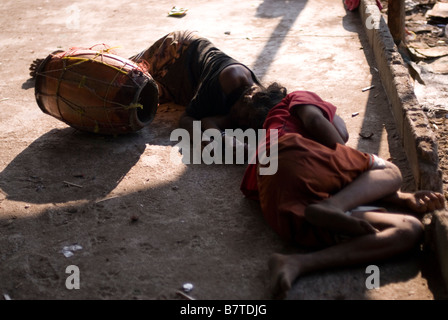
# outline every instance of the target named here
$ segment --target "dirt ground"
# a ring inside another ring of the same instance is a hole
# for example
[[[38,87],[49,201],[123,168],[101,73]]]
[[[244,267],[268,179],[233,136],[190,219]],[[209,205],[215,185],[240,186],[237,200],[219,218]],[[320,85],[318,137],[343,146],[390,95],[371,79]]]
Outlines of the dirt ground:
[[[58,299],[65,300],[84,299],[148,300],[171,299],[185,300],[183,285],[191,283],[194,288],[187,295],[199,300],[258,300],[271,298],[267,286],[267,260],[272,252],[290,252],[297,250],[282,242],[262,220],[258,204],[243,198],[239,188],[245,165],[188,165],[171,162],[170,156],[177,141],[169,140],[183,107],[170,104],[161,105],[153,122],[141,131],[124,136],[110,137],[80,132],[41,112],[34,99],[34,84],[28,75],[28,66],[33,59],[44,57],[54,50],[103,43],[119,47],[120,54],[126,57],[142,50],[168,32],[180,29],[196,29],[209,38],[227,53],[250,66],[264,82],[278,80],[288,88],[312,90],[338,105],[342,105],[341,114],[346,121],[351,135],[350,145],[392,160],[404,171],[405,187],[412,186],[412,180],[374,63],[362,30],[362,23],[356,13],[347,13],[340,2],[328,0],[300,1],[188,1],[188,12],[184,18],[167,17],[167,13],[173,5],[171,1],[120,1],[103,3],[79,1],[69,5],[48,0],[3,2],[0,11],[0,149],[0,298],[21,300]],[[434,258],[423,249],[380,265],[382,282],[380,290],[366,290],[366,266],[319,273],[300,280],[290,295],[289,299],[408,299],[431,300],[445,297]],[[67,266],[78,266],[80,274],[80,289],[66,289]],[[360,90],[373,84],[376,88],[365,92]],[[365,139],[361,137],[373,133],[373,138]],[[72,245],[71,257],[65,255]]]

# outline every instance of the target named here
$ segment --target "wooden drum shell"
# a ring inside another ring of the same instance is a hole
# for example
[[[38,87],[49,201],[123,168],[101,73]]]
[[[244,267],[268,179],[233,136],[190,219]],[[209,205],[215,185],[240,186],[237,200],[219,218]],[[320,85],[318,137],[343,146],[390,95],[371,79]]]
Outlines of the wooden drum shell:
[[[85,49],[79,49],[66,52],[56,52],[48,56],[41,64],[36,72],[35,95],[38,104],[42,111],[54,117],[79,130],[103,134],[123,134],[137,131],[148,125],[154,119],[158,106],[158,89],[156,83],[150,74],[132,61],[110,53]]]

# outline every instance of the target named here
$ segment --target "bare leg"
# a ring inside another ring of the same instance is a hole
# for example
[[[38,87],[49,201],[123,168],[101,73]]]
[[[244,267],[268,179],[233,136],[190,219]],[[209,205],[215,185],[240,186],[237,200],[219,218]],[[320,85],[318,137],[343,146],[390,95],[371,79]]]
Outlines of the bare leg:
[[[357,236],[379,232],[369,222],[346,214],[340,209],[323,202],[308,206],[306,209],[305,214],[306,219],[311,223],[315,225],[326,229],[330,229],[335,232],[352,236]]]
[[[444,197],[441,193],[423,190],[411,193],[407,193],[399,191],[389,193],[393,188],[398,179],[389,183],[386,180],[389,175],[392,180],[395,169],[379,169],[366,172],[358,178],[351,184],[332,197],[322,201],[322,202],[308,206],[305,212],[306,219],[312,224],[338,232],[356,236],[376,232],[376,229],[370,226],[368,222],[351,217],[344,214],[345,210],[349,210],[357,206],[370,202],[379,200],[395,204],[411,211],[415,214],[420,214],[444,208],[445,206],[445,201]]]
[[[402,183],[402,177],[399,168],[390,162],[386,162],[386,167],[382,169],[369,170],[363,173],[350,184],[328,199],[325,200],[328,204],[344,211],[350,210],[358,206],[378,200],[392,195],[398,191]]]
[[[333,196],[316,204],[309,205],[305,211],[305,217],[311,224],[343,233],[351,235],[360,235],[377,232],[367,221],[363,221],[352,216],[347,216],[344,212],[364,204],[378,200],[396,193],[402,182],[401,174],[397,166],[387,161],[384,169],[369,170],[363,173],[351,183]]]
[[[377,233],[360,236],[334,246],[315,252],[304,254],[296,254],[290,255],[274,254],[269,261],[269,267],[271,274],[271,287],[274,298],[285,298],[295,279],[301,275],[315,271],[331,268],[367,263],[382,260],[407,251],[414,247],[420,239],[423,229],[419,220],[411,216],[397,214],[393,215],[386,213],[370,212],[354,213],[355,218],[367,221],[373,226],[381,230]]]
[[[350,210],[358,206],[374,201],[381,200],[389,202],[411,210],[416,213],[423,213],[440,209],[445,207],[445,200],[443,195],[437,192],[423,190],[412,193],[407,193],[399,191],[402,181],[401,173],[398,168],[390,162],[386,162],[386,167],[382,169],[369,170],[361,175],[346,187],[330,198],[324,201],[329,205],[334,206],[344,211]]]
[[[366,171],[357,178],[350,184],[331,197],[316,204],[309,205],[305,211],[305,218],[314,225],[341,233],[353,236],[352,240],[315,252],[306,254],[288,255],[275,254],[269,261],[269,266],[271,273],[271,284],[275,298],[284,298],[297,277],[306,273],[329,268],[353,265],[381,260],[409,250],[415,245],[420,238],[423,230],[422,225],[418,219],[409,215],[372,212],[353,212],[350,217],[344,213],[364,204],[380,200],[386,200],[418,212],[425,212],[444,207],[444,200],[442,195],[428,191],[421,191],[414,193],[404,193],[399,191],[402,181],[401,173],[394,164],[387,162],[385,168]]]

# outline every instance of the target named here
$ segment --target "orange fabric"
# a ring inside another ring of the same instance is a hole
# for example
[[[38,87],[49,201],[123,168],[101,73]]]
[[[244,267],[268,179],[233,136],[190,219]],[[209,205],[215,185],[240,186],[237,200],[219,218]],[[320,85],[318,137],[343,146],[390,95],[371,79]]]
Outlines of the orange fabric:
[[[307,205],[317,202],[330,196],[346,186],[363,172],[370,168],[370,155],[340,144],[334,149],[329,148],[295,133],[286,133],[278,140],[278,169],[275,175],[257,175],[260,204],[264,217],[270,226],[284,239],[308,247],[328,245],[333,243],[333,237],[331,233],[311,225],[304,219],[304,211]]]
[[[278,171],[272,175],[258,175],[259,166],[256,159],[252,159],[246,170],[241,186],[241,190],[246,197],[260,201],[261,207],[264,217],[268,223],[284,240],[293,242],[305,247],[321,247],[334,244],[334,235],[330,232],[314,226],[307,222],[304,217],[304,209],[310,204],[315,203],[330,196],[346,186],[362,173],[370,168],[370,155],[346,146],[340,145],[332,149],[312,140],[309,133],[305,131],[296,117],[290,113],[291,108],[308,104],[317,106],[331,123],[336,113],[336,107],[330,103],[324,101],[314,93],[306,91],[294,91],[289,94],[276,106],[269,113],[264,124],[266,132],[266,151],[270,146],[270,129],[278,129]]]

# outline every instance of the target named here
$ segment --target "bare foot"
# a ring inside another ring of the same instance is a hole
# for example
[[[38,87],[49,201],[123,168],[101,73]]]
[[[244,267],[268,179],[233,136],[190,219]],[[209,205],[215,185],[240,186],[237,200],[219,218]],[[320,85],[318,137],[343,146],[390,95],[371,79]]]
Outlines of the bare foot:
[[[347,215],[343,212],[335,207],[328,204],[323,201],[319,203],[310,205],[305,209],[305,217],[311,224],[337,232],[349,235],[356,236],[375,233],[378,232],[369,222]]]
[[[299,275],[299,262],[298,255],[290,256],[279,254],[273,254],[270,259],[268,263],[270,274],[270,285],[273,299],[282,299],[286,298],[287,293],[291,288],[294,281]]]
[[[413,197],[408,197],[407,204],[410,209],[418,213],[424,213],[444,208],[445,206],[445,201],[444,196],[440,193],[430,191],[426,191],[418,191],[413,194]]]
[[[397,192],[391,199],[391,201],[403,206],[417,213],[425,213],[444,208],[445,206],[445,201],[444,196],[440,193],[431,191],[423,190],[421,191],[417,191],[413,193]]]

